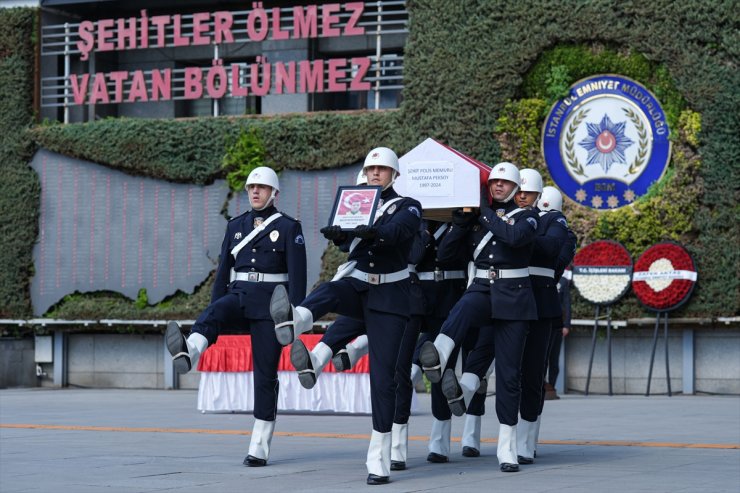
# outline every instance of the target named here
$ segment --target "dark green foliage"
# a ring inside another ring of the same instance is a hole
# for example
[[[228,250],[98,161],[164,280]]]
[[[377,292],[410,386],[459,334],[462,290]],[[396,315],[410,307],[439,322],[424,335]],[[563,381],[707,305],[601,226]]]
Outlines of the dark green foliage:
[[[242,130],[239,136],[233,144],[228,146],[225,154],[223,158],[223,168],[226,173],[226,179],[231,190],[238,191],[242,190],[251,171],[260,166],[270,166],[266,161],[266,152],[258,131],[255,127],[248,130]]]
[[[35,11],[31,9],[0,9],[0,25],[4,26],[0,31],[0,191],[0,266],[0,318],[16,318],[30,315],[29,281],[33,273],[32,250],[36,241],[40,188],[36,174],[26,165],[33,151],[32,143],[24,131],[33,123],[33,77],[35,25]]]
[[[208,184],[218,177],[224,176],[223,163],[227,148],[237,142],[242,133],[256,132],[264,148],[264,160],[278,169],[322,169],[347,165],[362,160],[369,149],[381,144],[397,148],[401,152],[410,149],[410,144],[395,130],[399,125],[399,112],[363,112],[345,113],[316,113],[275,117],[205,118],[181,120],[109,119],[81,124],[38,126],[31,133],[39,145],[53,151],[106,165],[130,173],[178,182]]]

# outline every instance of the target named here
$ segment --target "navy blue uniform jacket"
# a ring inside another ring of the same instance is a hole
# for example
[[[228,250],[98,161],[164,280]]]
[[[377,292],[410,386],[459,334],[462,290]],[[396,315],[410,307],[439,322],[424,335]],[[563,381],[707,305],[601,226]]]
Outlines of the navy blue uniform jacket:
[[[533,252],[530,265],[555,270],[557,269],[559,258],[564,246],[570,243],[567,224],[564,216],[558,211],[550,211],[540,216]],[[556,278],[533,275],[531,277],[538,309],[538,315],[540,319],[560,317],[562,313],[558,297]]]
[[[409,261],[414,240],[419,230],[421,217],[421,205],[415,199],[404,197],[389,206],[385,213],[373,224],[377,234],[374,238],[361,240],[349,256],[349,260],[357,262],[355,269],[369,273],[393,273],[408,268]],[[410,312],[409,300],[410,292],[410,279],[376,285],[369,284],[353,278],[346,278],[357,292],[368,292],[368,307],[373,310],[401,315],[409,317]],[[381,199],[385,203],[399,196],[392,187],[382,192]],[[339,247],[347,252],[353,238],[350,231],[350,238]]]
[[[528,268],[537,232],[538,216],[533,210],[523,210],[513,215],[508,223],[499,217],[517,208],[513,200],[505,203],[493,202],[492,209],[482,208],[477,225],[462,227],[453,224],[439,246],[438,256],[441,261],[452,261],[456,256],[471,260],[476,248],[488,231],[494,233],[492,238],[475,260],[476,269],[524,269]],[[537,310],[529,275],[521,278],[497,279],[492,282],[485,279],[475,279],[467,290],[471,291],[489,292],[491,297],[491,318],[505,320],[537,320]]]
[[[421,285],[427,310],[427,315],[437,318],[447,318],[451,309],[459,300],[466,288],[466,278],[437,281],[421,281]],[[422,240],[424,247],[424,255],[422,259],[417,265],[417,272],[450,271],[461,271],[465,274],[467,267],[467,259],[462,256],[455,257],[447,261],[441,261],[438,257],[438,250],[439,246],[449,230],[449,226],[438,240],[435,240],[434,234],[443,223],[437,221],[423,220],[422,225],[423,229]]]
[[[269,310],[269,303],[276,284],[283,284],[287,287],[291,303],[297,305],[305,298],[307,278],[305,242],[300,222],[284,214],[283,216],[272,222],[247,245],[240,250],[235,259],[230,252],[238,244],[254,229],[254,220],[259,217],[264,221],[278,210],[271,206],[261,211],[249,211],[232,219],[228,223],[221,250],[220,259],[212,292],[212,302],[229,292],[238,292],[245,318],[271,321]],[[230,282],[230,271],[233,267],[238,272],[287,273],[290,280],[286,283],[236,281]]]

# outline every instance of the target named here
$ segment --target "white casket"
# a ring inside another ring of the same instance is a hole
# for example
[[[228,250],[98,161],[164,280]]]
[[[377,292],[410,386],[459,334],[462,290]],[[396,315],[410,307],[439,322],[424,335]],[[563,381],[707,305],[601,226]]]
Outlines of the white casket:
[[[429,137],[399,159],[400,175],[393,186],[400,195],[411,197],[421,202],[425,218],[446,221],[450,219],[452,210],[460,208],[477,208],[480,204],[481,185],[486,184],[490,170],[489,166]]]

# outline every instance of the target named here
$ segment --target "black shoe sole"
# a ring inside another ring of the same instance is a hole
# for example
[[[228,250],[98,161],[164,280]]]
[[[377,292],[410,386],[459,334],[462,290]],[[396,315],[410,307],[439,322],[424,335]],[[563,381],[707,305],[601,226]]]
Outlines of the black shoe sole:
[[[390,470],[393,471],[399,471],[406,470],[406,462],[402,461],[391,461]]]
[[[292,309],[287,291],[283,285],[278,285],[273,292],[270,302],[269,311],[275,325],[281,324],[285,322],[292,321]],[[286,346],[292,343],[294,339],[294,332],[292,324],[275,328],[276,338],[281,345]]]
[[[175,372],[179,374],[183,374],[189,372],[192,367],[185,338],[181,331],[179,324],[173,321],[168,322],[165,334],[165,339],[168,350],[173,358],[173,364]]]
[[[342,372],[347,371],[351,369],[351,363],[348,354],[346,350],[342,350],[333,357],[332,362],[336,371]]]
[[[426,341],[422,346],[420,350],[419,357],[423,371],[431,383],[438,383],[442,380],[441,363],[437,349],[431,341]]]
[[[448,402],[449,407],[453,415],[458,416],[464,415],[466,411],[466,407],[464,402],[462,390],[453,369],[446,369],[441,381],[441,390]]]
[[[500,470],[503,472],[519,472],[519,465],[517,464],[504,463],[500,465]]]
[[[310,353],[303,342],[299,339],[292,344],[290,354],[291,362],[298,373],[299,380],[302,386],[307,389],[312,389],[315,385],[317,380],[315,372],[311,362]]]
[[[440,454],[434,453],[429,453],[427,457],[427,461],[431,463],[446,463],[449,461],[448,457]]]
[[[380,476],[372,474],[369,474],[367,478],[367,484],[369,485],[373,485],[388,484],[389,482],[389,477],[387,476]]]
[[[263,467],[267,465],[267,461],[268,460],[259,458],[249,455],[244,459],[243,463],[245,466],[252,467]]]
[[[465,446],[462,450],[462,455],[465,457],[478,457],[480,456],[480,452],[477,448]]]
[[[518,455],[517,457],[519,465],[524,465],[533,464],[535,459],[526,457],[520,456]]]

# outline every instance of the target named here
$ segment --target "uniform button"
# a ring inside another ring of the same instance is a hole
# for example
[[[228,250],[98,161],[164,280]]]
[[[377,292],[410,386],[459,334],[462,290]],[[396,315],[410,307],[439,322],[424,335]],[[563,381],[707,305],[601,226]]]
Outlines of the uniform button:
[[[257,251],[257,250],[253,248],[252,251],[253,253]]]
[[[495,282],[492,280],[490,280],[489,283],[492,284]]]
[[[491,245],[492,243],[492,245],[496,245],[496,241],[492,241]]]
[[[371,267],[371,268],[375,266],[375,264],[371,262],[369,263],[369,267]]]
[[[251,268],[250,271],[255,272],[255,268]]]
[[[251,260],[252,263],[256,262],[256,261],[253,257]]]
[[[520,285],[518,285],[519,288],[523,288],[522,287],[521,283]]]
[[[489,258],[492,259],[493,257],[493,255],[491,254],[489,254]]]
[[[368,251],[368,255],[372,256],[373,254],[373,252],[372,251]]]
[[[434,248],[435,251],[439,249],[438,248],[436,245]]]

